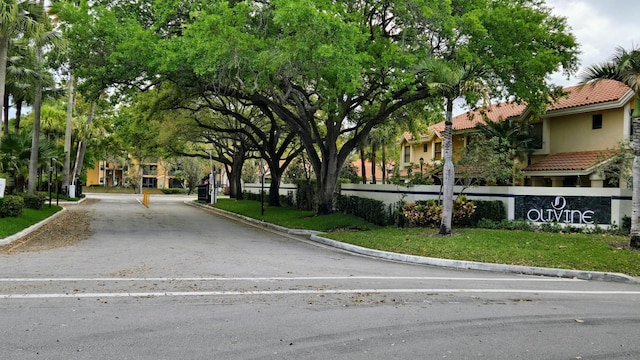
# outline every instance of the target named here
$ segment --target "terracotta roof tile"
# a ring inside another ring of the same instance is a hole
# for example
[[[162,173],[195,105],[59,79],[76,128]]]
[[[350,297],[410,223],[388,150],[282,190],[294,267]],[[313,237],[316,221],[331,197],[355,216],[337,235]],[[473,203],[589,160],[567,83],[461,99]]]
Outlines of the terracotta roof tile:
[[[607,159],[614,155],[616,153],[611,150],[597,150],[595,151],[573,152],[560,153],[549,155],[535,163],[530,165],[524,169],[525,172],[542,171],[566,171],[587,170]]]
[[[620,99],[631,90],[624,84],[620,82],[612,80],[602,80],[597,82],[587,84],[583,86],[576,86],[564,88],[568,95],[559,99],[559,101],[549,106],[548,111],[558,110],[563,109],[602,103],[621,100]]]
[[[631,91],[626,85],[620,82],[612,80],[602,80],[582,86],[575,86],[564,88],[568,95],[559,99],[556,103],[549,105],[547,110],[551,111],[603,103],[618,101]],[[504,103],[494,104],[479,109],[455,116],[453,119],[453,129],[457,131],[471,129],[480,123],[485,123],[483,115],[492,121],[501,121],[511,117],[519,116],[526,110],[526,104],[517,104],[513,102],[502,102]],[[440,132],[444,131],[444,121],[431,126],[430,129]],[[414,139],[411,133],[405,133],[404,136],[409,141]]]
[[[478,124],[485,124],[484,116],[485,117],[492,121],[501,121],[511,117],[519,116],[525,109],[527,105],[511,102],[505,102],[486,106],[479,109],[455,116],[452,120],[454,130],[461,130],[472,129]],[[440,132],[444,131],[444,121],[431,126],[431,129]]]

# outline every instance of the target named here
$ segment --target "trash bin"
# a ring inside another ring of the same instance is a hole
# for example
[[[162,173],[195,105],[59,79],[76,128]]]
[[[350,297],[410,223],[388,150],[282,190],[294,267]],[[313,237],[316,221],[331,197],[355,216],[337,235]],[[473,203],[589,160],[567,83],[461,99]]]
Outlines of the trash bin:
[[[198,201],[201,202],[205,202],[209,203],[211,199],[211,196],[209,192],[209,186],[208,184],[204,184],[202,185],[198,185]]]

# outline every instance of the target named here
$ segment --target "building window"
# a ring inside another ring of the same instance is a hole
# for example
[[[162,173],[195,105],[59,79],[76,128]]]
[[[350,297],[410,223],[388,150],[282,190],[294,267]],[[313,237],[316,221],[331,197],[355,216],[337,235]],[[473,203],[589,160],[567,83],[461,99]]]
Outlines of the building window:
[[[533,140],[532,143],[532,147],[535,149],[542,149],[543,147],[543,124],[544,123],[541,122],[537,123],[531,124],[531,133],[530,133]]]
[[[441,160],[442,158],[442,143],[435,143],[434,146],[434,159],[437,160]]]
[[[405,146],[404,149],[404,163],[410,163],[411,161],[411,147],[409,146]]]
[[[423,151],[424,153],[428,153],[428,143],[424,143],[423,146]]]
[[[100,177],[99,179],[99,183],[102,184],[104,183],[104,178]]]
[[[602,114],[596,114],[592,116],[592,129],[601,129],[602,127]]]

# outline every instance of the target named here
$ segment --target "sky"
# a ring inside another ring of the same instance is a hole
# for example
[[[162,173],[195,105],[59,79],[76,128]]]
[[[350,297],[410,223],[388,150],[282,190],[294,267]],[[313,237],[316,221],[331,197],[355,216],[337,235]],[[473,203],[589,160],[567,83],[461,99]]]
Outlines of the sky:
[[[607,61],[619,46],[629,50],[633,46],[640,46],[640,23],[637,16],[637,0],[546,0],[546,4],[551,8],[553,14],[565,17],[580,47],[580,68],[578,75],[568,79],[560,73],[554,74],[551,78],[551,82],[557,85],[568,86],[576,85],[580,80],[578,76],[584,68]]]
[[[569,30],[576,38],[579,48],[579,68],[576,74],[568,78],[560,72],[552,74],[549,79],[550,84],[559,85],[565,87],[577,85],[580,81],[580,73],[587,67],[608,61],[618,46],[629,49],[635,46],[640,47],[640,22],[637,18],[637,13],[634,9],[637,5],[637,0],[546,0],[545,2],[554,15],[565,17],[570,28]],[[454,110],[454,115],[458,115],[469,110],[462,100],[456,102],[456,106]]]
[[[555,73],[550,76],[550,82],[556,85],[567,86],[577,85],[580,81],[579,74],[586,67],[607,61],[619,45],[628,50],[633,46],[640,46],[640,22],[637,18],[637,0],[545,0],[546,4],[552,9],[552,13],[567,18],[567,22],[579,45],[580,68],[577,74],[567,79],[562,73]],[[458,106],[455,114],[466,111]]]

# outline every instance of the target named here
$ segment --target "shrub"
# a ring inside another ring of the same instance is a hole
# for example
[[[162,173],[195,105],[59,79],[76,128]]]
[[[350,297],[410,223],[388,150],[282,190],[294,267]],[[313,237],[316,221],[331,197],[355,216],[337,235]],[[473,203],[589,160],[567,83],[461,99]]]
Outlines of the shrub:
[[[24,206],[24,199],[20,196],[12,195],[8,195],[3,198],[0,198],[0,218],[5,217],[21,217]]]
[[[165,194],[186,194],[188,190],[187,189],[177,188],[162,188],[161,191]]]
[[[298,179],[294,182],[297,189],[295,196],[295,203],[297,208],[303,210],[313,210],[315,202],[316,196],[316,180],[314,179],[309,180],[303,179]]]
[[[243,199],[247,200],[258,201],[262,201],[262,196],[260,192],[259,193],[245,192],[247,191],[243,192]],[[265,191],[264,193],[264,197],[265,203],[268,199],[268,195],[269,193]]]
[[[480,220],[484,219],[488,219],[494,222],[501,222],[502,220],[506,220],[506,210],[503,202],[499,200],[492,201],[474,200],[472,202],[476,207],[475,212],[472,219],[472,224],[478,224]]]
[[[476,210],[476,206],[472,202],[467,200],[466,196],[460,196],[455,200],[453,210],[453,214],[452,223],[463,226],[469,226],[473,225],[473,218]]]
[[[631,224],[631,219],[629,216],[625,215],[622,219],[622,223],[620,229],[622,233],[627,235],[630,234]]]
[[[418,201],[414,204],[407,204],[403,206],[403,215],[407,225],[419,227],[438,227],[442,219],[442,206],[436,200],[431,199],[424,201]],[[458,226],[467,226],[472,225],[472,221],[475,210],[475,205],[471,202],[467,200],[465,196],[461,196],[454,202],[452,223]]]
[[[419,201],[414,204],[410,203],[403,206],[403,215],[405,219],[405,223],[409,226],[422,227],[434,227],[438,226],[442,218],[442,207],[434,200],[428,200],[426,201]]]
[[[292,207],[295,205],[293,191],[288,191],[286,195],[279,195],[280,199],[280,203],[281,205],[292,206]]]
[[[36,192],[38,193],[32,194],[26,193],[22,195],[24,202],[24,207],[32,209],[38,210],[42,209],[48,197],[47,193],[40,192]]]
[[[339,211],[357,216],[371,223],[384,226],[392,224],[396,221],[393,215],[395,211],[392,207],[387,208],[382,201],[360,197],[340,195],[336,197],[336,209]]]
[[[481,228],[499,230],[512,230],[531,231],[535,231],[539,228],[536,225],[525,220],[520,219],[516,220],[510,220],[504,219],[500,221],[496,221],[486,218],[482,218],[477,223],[476,227]]]

